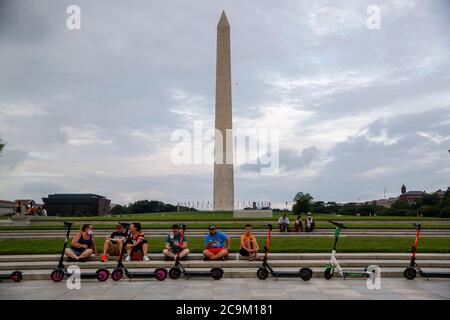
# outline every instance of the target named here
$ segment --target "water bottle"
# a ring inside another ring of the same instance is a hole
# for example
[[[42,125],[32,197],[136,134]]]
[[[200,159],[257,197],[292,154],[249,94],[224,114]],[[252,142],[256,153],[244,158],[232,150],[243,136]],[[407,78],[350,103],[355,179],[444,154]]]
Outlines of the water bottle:
[[[236,252],[235,259],[238,260],[239,260],[239,252]]]

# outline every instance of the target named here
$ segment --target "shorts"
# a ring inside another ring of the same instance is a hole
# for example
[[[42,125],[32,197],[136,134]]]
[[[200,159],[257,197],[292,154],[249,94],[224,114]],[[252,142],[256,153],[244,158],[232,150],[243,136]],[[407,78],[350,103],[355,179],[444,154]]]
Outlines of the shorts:
[[[211,248],[207,249],[208,251],[214,254],[217,254],[223,250],[227,250],[224,248]]]
[[[248,251],[243,248],[241,248],[239,252],[241,256],[249,256],[250,254]]]
[[[69,248],[73,254],[75,254],[77,256],[81,256],[84,252],[84,251],[88,249],[80,249],[83,251],[80,251],[75,248],[71,247],[72,248]]]
[[[108,254],[111,256],[119,256],[120,254],[120,253],[117,243],[111,243],[111,244],[108,250]]]

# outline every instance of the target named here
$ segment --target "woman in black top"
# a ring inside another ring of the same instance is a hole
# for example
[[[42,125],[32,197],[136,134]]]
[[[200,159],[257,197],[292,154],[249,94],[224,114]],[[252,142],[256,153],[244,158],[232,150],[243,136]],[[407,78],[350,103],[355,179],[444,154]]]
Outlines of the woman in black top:
[[[98,255],[95,243],[95,240],[93,236],[93,230],[92,225],[88,224],[83,224],[79,232],[75,236],[72,240],[71,244],[71,248],[66,248],[65,254],[71,259],[77,261],[84,261],[88,258],[94,253]]]

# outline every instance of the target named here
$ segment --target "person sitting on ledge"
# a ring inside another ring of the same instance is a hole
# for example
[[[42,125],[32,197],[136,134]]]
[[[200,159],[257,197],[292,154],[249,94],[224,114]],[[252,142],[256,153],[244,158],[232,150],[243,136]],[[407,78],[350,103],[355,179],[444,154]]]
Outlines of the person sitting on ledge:
[[[122,224],[117,224],[116,227],[116,231],[112,232],[109,238],[107,238],[104,245],[103,254],[101,258],[102,263],[107,261],[107,253],[111,256],[119,256],[121,252],[123,243],[123,240],[127,238],[128,236],[126,232],[125,234],[124,228]]]
[[[166,245],[163,251],[166,261],[171,260],[171,259],[175,260],[176,257],[179,250],[181,250],[180,255],[181,260],[189,254],[188,243],[187,239],[185,237],[183,240],[182,246],[180,247],[182,233],[179,230],[178,224],[174,224],[172,227],[172,233],[169,234],[166,241]]]
[[[149,261],[148,252],[148,244],[142,231],[142,227],[139,222],[135,222],[130,225],[130,236],[128,242],[126,246],[127,256],[125,261],[135,260],[134,261],[138,260]]]
[[[282,213],[284,214],[279,218],[278,223],[280,230],[280,232],[288,232],[288,227],[290,223],[286,213]]]
[[[240,252],[239,252],[241,256],[248,256],[250,261],[253,261],[254,259],[258,260],[258,253],[259,247],[257,242],[256,239],[252,233],[251,225],[247,224],[245,227],[245,231],[243,235],[241,236],[240,241],[240,248],[241,246]]]
[[[218,259],[224,260],[226,256],[228,256],[230,248],[230,240],[228,236],[220,231],[217,231],[215,225],[209,225],[209,234],[205,236],[204,242],[205,248],[203,252],[204,260],[220,260]]]
[[[93,235],[93,228],[91,224],[82,224],[80,231],[76,234],[72,240],[71,244],[71,248],[66,248],[65,253],[68,257],[70,261],[86,261],[93,253],[97,256],[98,255],[95,242],[95,239]]]

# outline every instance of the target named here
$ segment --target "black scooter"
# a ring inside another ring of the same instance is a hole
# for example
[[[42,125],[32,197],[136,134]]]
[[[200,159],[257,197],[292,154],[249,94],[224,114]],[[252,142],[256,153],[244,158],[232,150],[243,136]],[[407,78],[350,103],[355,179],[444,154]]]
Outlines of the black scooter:
[[[258,269],[257,273],[257,277],[261,280],[267,279],[269,273],[277,279],[280,278],[293,278],[300,277],[302,280],[307,281],[311,279],[313,272],[310,268],[301,268],[299,272],[283,271],[276,271],[272,269],[268,262],[268,253],[269,249],[272,230],[272,225],[268,224],[269,231],[268,234],[266,244],[264,248],[264,255],[263,262],[262,266]]]
[[[59,282],[63,280],[64,276],[71,277],[73,274],[69,272],[63,262],[65,250],[69,241],[70,232],[72,227],[73,223],[68,222],[64,222],[64,226],[67,230],[63,248],[59,261],[57,268],[55,268],[51,274],[51,279],[55,282]],[[109,276],[109,271],[103,268],[98,270],[94,273],[84,273],[82,271],[80,275],[82,279],[96,279],[102,282],[107,280]]]
[[[135,272],[129,271],[123,263],[123,258],[126,252],[126,245],[132,241],[129,237],[123,241],[123,243],[117,266],[112,273],[111,277],[114,281],[118,281],[123,278],[124,273],[130,280],[130,281],[134,278],[155,278],[159,281],[165,280],[167,276],[167,270],[163,268],[158,268],[153,272]],[[121,223],[125,230],[125,233],[128,234],[128,230],[130,225],[129,223]]]
[[[432,278],[450,278],[450,272],[424,272],[418,265],[415,260],[416,258],[416,252],[418,247],[421,229],[422,225],[420,224],[413,224],[416,228],[416,235],[414,244],[413,244],[411,253],[412,253],[411,259],[409,268],[405,268],[404,275],[408,280],[412,280],[416,278],[418,272],[422,277],[426,277],[427,279]]]
[[[15,271],[10,274],[1,274],[0,277],[0,282],[3,282],[3,280],[11,279],[12,280],[15,282],[19,282],[23,279],[23,275],[21,271]]]
[[[187,271],[182,265],[180,261],[180,256],[182,244],[183,244],[186,227],[185,225],[181,225],[182,229],[182,233],[181,238],[180,245],[175,262],[175,266],[169,270],[169,277],[172,279],[178,279],[180,276],[182,274],[188,278],[191,277],[200,277],[211,276],[214,280],[219,280],[223,277],[224,271],[220,268],[213,268],[209,271]]]

